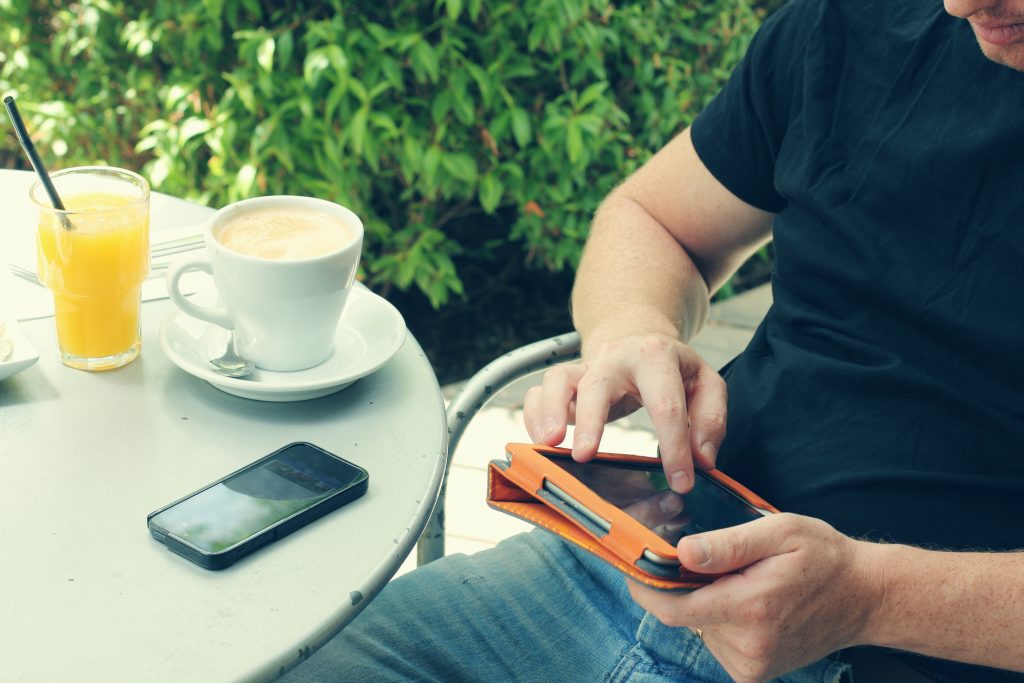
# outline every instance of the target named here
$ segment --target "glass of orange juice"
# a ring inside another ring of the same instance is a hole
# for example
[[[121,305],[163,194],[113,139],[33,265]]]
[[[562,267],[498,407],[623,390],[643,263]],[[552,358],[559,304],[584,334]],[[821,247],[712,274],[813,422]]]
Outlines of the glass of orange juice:
[[[51,179],[64,205],[64,210],[55,209],[41,183],[37,181],[30,191],[31,200],[40,208],[37,241],[38,272],[41,280],[53,293],[58,343],[63,364],[74,368],[97,371],[120,367],[137,358],[141,348],[140,321],[141,287],[149,272],[149,243],[150,189],[145,179],[130,171],[109,167],[75,167],[52,173]]]

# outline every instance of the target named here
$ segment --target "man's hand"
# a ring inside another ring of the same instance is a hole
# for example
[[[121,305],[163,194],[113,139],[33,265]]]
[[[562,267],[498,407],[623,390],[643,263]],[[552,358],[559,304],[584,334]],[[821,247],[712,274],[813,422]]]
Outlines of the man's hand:
[[[526,396],[524,413],[527,430],[534,442],[557,446],[566,437],[567,425],[574,423],[573,457],[580,462],[590,460],[597,451],[605,424],[636,409],[641,405],[645,406],[653,421],[666,474],[671,488],[679,493],[692,489],[694,463],[705,469],[713,467],[718,449],[725,435],[726,415],[726,386],[720,376],[689,347],[673,337],[663,334],[631,334],[587,344],[582,363],[558,365],[546,373],[542,386],[530,389]]]
[[[881,602],[881,568],[867,558],[873,545],[848,538],[820,520],[789,514],[778,514],[742,525],[683,538],[677,547],[681,563],[691,570],[708,573],[737,571],[689,594],[664,593],[629,580],[629,589],[636,602],[666,625],[700,628],[706,645],[731,676],[739,683],[762,681],[787,673],[820,659],[837,650],[862,643],[872,609]]]

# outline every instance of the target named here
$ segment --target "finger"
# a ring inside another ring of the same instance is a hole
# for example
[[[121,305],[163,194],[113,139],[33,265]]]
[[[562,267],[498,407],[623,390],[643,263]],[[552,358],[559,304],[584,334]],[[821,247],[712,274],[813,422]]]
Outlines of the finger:
[[[632,579],[627,580],[629,591],[635,602],[665,625],[673,627],[690,627],[724,623],[730,621],[730,611],[735,601],[732,580],[739,577],[730,576],[719,579],[714,583],[686,593],[663,591],[646,586]]]
[[[654,426],[657,437],[664,470],[671,490],[681,493],[687,493],[693,486],[693,465],[691,455],[685,388],[676,365],[645,363],[638,368],[636,381],[637,387]]]
[[[552,368],[545,373],[541,387],[533,387],[527,394],[528,403],[524,405],[524,417],[527,421],[527,428],[534,442],[550,445],[558,445],[564,440],[570,419],[570,406],[576,391],[576,385],[586,369],[582,364],[561,364]]]
[[[572,449],[573,458],[581,462],[589,461],[596,454],[608,416],[610,407],[625,395],[625,391],[618,387],[614,380],[597,367],[590,367],[587,372],[580,380],[577,386],[575,424]]]
[[[736,571],[768,557],[784,554],[798,548],[796,540],[799,533],[799,523],[794,515],[779,514],[735,526],[685,537],[680,540],[677,549],[681,563],[691,570],[704,573],[720,573]]]
[[[645,610],[667,625],[676,626],[684,626],[688,624],[678,623],[668,616],[670,611],[674,618],[675,604],[679,599],[684,598],[686,594],[676,594],[651,588],[627,576],[627,586],[633,600]],[[667,606],[672,604],[671,609]],[[674,622],[669,625],[669,621]]]
[[[693,620],[689,606],[696,594],[707,588],[703,588],[690,592],[675,592],[656,589],[645,585],[627,576],[628,589],[634,601],[641,607],[667,626],[676,627],[693,627],[698,625],[697,621]],[[714,622],[704,621],[701,625]]]
[[[528,389],[524,398],[523,420],[531,441],[534,443],[544,443],[545,432],[543,428],[544,419],[541,413],[542,389],[540,386],[535,386]]]
[[[718,450],[726,435],[727,387],[721,376],[701,360],[694,378],[688,383],[687,398],[687,409],[690,427],[690,445],[694,460],[702,469],[709,469],[715,466]]]

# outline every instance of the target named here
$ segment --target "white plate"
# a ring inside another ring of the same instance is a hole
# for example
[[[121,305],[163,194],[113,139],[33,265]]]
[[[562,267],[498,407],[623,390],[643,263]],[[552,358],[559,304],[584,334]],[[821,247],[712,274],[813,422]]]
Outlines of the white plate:
[[[12,354],[4,361],[0,362],[0,380],[5,379],[33,365],[38,359],[38,355],[34,348],[28,341],[14,320],[0,320],[0,324],[4,326],[6,339],[10,340],[13,344]]]
[[[357,283],[347,300],[335,338],[335,350],[332,356],[318,366],[306,370],[290,372],[277,372],[258,369],[251,375],[244,378],[229,378],[216,373],[207,361],[222,354],[227,344],[228,332],[220,327],[195,319],[173,307],[161,323],[160,344],[165,353],[179,368],[230,394],[249,399],[278,402],[300,401],[325,396],[338,391],[379,369],[393,357],[401,347],[406,337],[406,326],[400,313],[389,302]],[[206,289],[196,296],[209,304],[214,296]]]

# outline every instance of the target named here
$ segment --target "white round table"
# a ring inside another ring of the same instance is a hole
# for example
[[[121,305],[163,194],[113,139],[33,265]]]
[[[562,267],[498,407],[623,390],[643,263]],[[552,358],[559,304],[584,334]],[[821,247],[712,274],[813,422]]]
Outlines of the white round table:
[[[163,355],[158,342],[158,326],[171,307],[165,299],[142,305],[143,351],[138,361],[113,372],[93,374],[66,368],[59,363],[52,317],[19,323],[41,358],[33,367],[0,382],[0,469],[3,493],[0,514],[0,648],[5,654],[0,676],[5,681],[215,681],[271,679],[302,660],[350,621],[384,586],[416,544],[442,483],[446,450],[444,407],[435,374],[411,334],[398,354],[380,370],[332,396],[293,403],[259,402],[229,395],[178,369]],[[310,441],[366,468],[370,474],[368,493],[358,500],[221,571],[206,571],[175,555],[148,535],[146,514],[292,441]],[[0,170],[0,200],[9,213],[4,230],[32,231],[35,220],[26,195],[30,174]],[[165,196],[153,196],[153,230],[201,221],[211,210]]]

